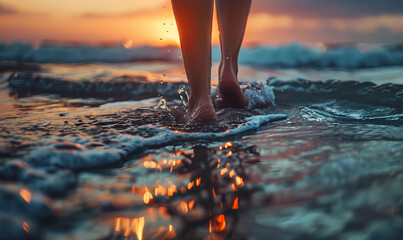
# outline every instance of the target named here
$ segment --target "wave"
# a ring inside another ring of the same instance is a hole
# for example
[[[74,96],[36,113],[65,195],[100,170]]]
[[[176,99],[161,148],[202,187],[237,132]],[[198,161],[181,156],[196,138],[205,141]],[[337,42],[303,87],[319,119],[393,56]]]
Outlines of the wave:
[[[36,49],[29,45],[20,43],[15,43],[8,46],[4,45],[0,45],[0,61],[22,61],[36,63],[116,63],[138,61],[163,60],[171,60],[173,55],[178,56],[180,55],[180,50],[176,47],[156,47],[146,46],[128,49],[122,46],[112,47],[98,47],[80,46],[76,47],[58,46],[44,46]]]
[[[341,68],[345,69],[382,67],[385,66],[403,66],[403,52],[398,48],[388,48],[383,46],[358,44],[357,46],[342,46],[338,48],[326,48],[325,46],[317,47],[304,46],[298,43],[277,47],[261,47],[243,48],[239,57],[240,64],[246,64],[258,67],[313,68]],[[10,45],[0,45],[0,61],[21,61],[37,63],[120,63],[124,62],[157,60],[164,61],[180,61],[180,49],[174,46],[166,47],[157,47],[147,46],[128,49],[122,46],[110,47],[95,47],[83,46],[77,47],[55,46],[42,46],[36,49],[29,45],[19,43],[15,43]],[[213,51],[213,61],[220,61],[220,49],[214,46]]]
[[[325,100],[344,100],[376,106],[382,106],[391,107],[397,109],[403,109],[403,85],[390,83],[379,85],[371,82],[345,81],[331,79],[323,81],[314,81],[303,78],[298,78],[286,81],[280,79],[276,77],[269,77],[266,81],[246,82],[242,83],[244,93],[249,100],[248,109],[263,108],[273,107],[277,103],[283,104],[307,102],[312,103],[319,102]],[[116,76],[106,81],[70,81],[66,79],[56,79],[43,77],[39,75],[16,72],[11,75],[8,80],[12,92],[18,92],[20,97],[37,93],[56,94],[63,96],[80,98],[87,97],[118,100],[138,100],[154,98],[161,96],[168,100],[173,100],[185,97],[182,93],[188,91],[188,87],[186,83],[182,82],[173,82],[167,83],[151,82],[141,77]],[[217,88],[212,88],[211,95],[216,96]]]
[[[146,99],[152,97],[157,97],[162,95],[169,100],[178,96],[178,90],[183,87],[187,86],[187,84],[180,82],[169,83],[151,82],[142,77],[115,76],[107,81],[96,81],[92,82],[87,80],[79,81],[70,81],[67,79],[59,78],[59,79],[43,77],[36,74],[17,72],[11,75],[8,80],[9,84],[13,91],[20,92],[24,95],[24,91],[28,95],[38,93],[55,94],[59,94],[62,96],[75,97],[114,98],[114,100],[133,100]]]
[[[288,81],[283,81],[275,77],[272,77],[267,80],[266,84],[272,87],[278,103],[290,103],[313,102],[323,100],[349,100],[349,101],[362,103],[370,105],[392,107],[398,109],[403,109],[403,85],[390,83],[379,85],[371,82],[345,81],[331,79],[323,81],[313,81],[303,78],[299,78]]]
[[[388,66],[403,66],[403,52],[380,47],[369,50],[363,49],[362,45],[354,46],[345,46],[334,49],[321,49],[305,47],[299,44],[294,44],[287,46],[283,46],[276,48],[262,47],[247,49],[243,51],[239,59],[240,63],[261,67],[273,67],[296,68],[338,68],[345,69],[366,68],[370,68]]]

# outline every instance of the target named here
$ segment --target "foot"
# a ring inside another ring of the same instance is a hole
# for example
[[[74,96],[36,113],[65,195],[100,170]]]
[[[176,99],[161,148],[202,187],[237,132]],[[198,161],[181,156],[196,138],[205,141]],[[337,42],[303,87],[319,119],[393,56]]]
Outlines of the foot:
[[[205,96],[207,97],[196,98],[192,98],[189,100],[188,117],[188,122],[216,122],[217,118],[213,104],[210,96]]]
[[[217,107],[222,108],[232,107],[233,108],[243,109],[247,107],[248,102],[239,85],[236,74],[232,67],[223,67],[220,71],[219,77],[218,92],[218,96],[216,102]]]

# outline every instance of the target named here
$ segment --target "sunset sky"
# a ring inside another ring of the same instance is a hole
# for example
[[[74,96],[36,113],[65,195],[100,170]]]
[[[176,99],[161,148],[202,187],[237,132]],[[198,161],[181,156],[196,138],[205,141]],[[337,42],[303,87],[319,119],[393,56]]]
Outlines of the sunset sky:
[[[90,44],[115,43],[121,41],[135,45],[162,45],[177,44],[178,40],[177,32],[169,0],[70,0],[66,1],[54,0],[0,0],[0,42],[7,43],[18,41],[34,43],[39,43],[45,40],[84,42]],[[403,0],[397,0],[264,0],[254,0],[245,38],[244,45],[272,45],[285,44],[297,41],[309,43],[314,43],[320,41],[328,43],[353,42],[378,43],[398,43],[403,39]],[[215,21],[214,25],[213,42],[218,43],[218,31]]]

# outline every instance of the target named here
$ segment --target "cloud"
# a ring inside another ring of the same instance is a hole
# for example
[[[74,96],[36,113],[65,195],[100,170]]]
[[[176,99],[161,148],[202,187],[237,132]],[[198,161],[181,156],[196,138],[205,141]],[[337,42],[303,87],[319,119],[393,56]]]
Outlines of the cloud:
[[[43,12],[34,12],[26,11],[14,8],[14,7],[3,5],[1,2],[0,4],[0,16],[3,15],[13,15],[24,16],[37,17],[41,17],[48,16],[48,14]]]
[[[388,43],[386,44],[400,43],[403,38],[403,33],[395,33],[384,27],[380,27],[370,32],[357,32],[352,29],[342,30],[335,28],[330,25],[324,24],[323,27],[316,29],[305,29],[295,26],[288,28],[267,29],[266,31],[259,31],[255,32],[254,29],[249,29],[244,41],[245,45],[252,44],[250,45],[269,44],[282,44],[295,42],[314,43],[319,41],[332,44],[343,43]]]
[[[318,30],[322,28],[326,28],[331,27],[340,31],[346,32],[347,31],[354,31],[358,33],[368,33],[373,32],[380,28],[386,28],[395,33],[403,33],[403,15],[385,15],[372,17],[354,18],[335,18],[323,19],[315,18],[299,19],[284,15],[280,15],[276,16],[265,13],[257,13],[250,16],[248,24],[248,28],[252,28],[256,31],[265,31],[275,29],[286,29],[297,28],[309,30]]]
[[[6,6],[1,3],[0,4],[0,15],[13,15],[18,13],[17,10],[14,9],[10,7]]]
[[[135,10],[131,11],[114,13],[106,12],[89,12],[81,14],[79,17],[84,19],[88,19],[115,18],[129,18],[143,16],[149,14],[153,14],[158,10],[155,8],[151,9],[143,10]]]
[[[398,15],[403,14],[403,0],[364,0],[366,1],[358,0],[280,0],[254,0],[252,11],[255,12],[266,12],[273,15],[289,15],[295,18],[357,18],[369,16],[390,15]]]

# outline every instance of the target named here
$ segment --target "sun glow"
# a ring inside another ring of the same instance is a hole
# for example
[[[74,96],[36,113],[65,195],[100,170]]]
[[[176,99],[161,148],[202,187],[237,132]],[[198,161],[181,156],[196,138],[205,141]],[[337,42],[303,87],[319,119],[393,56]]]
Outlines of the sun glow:
[[[171,45],[175,46],[180,47],[180,41],[179,36],[174,19],[171,19],[167,22],[169,23],[162,23],[162,26],[160,23],[159,32],[159,37],[160,45]]]

